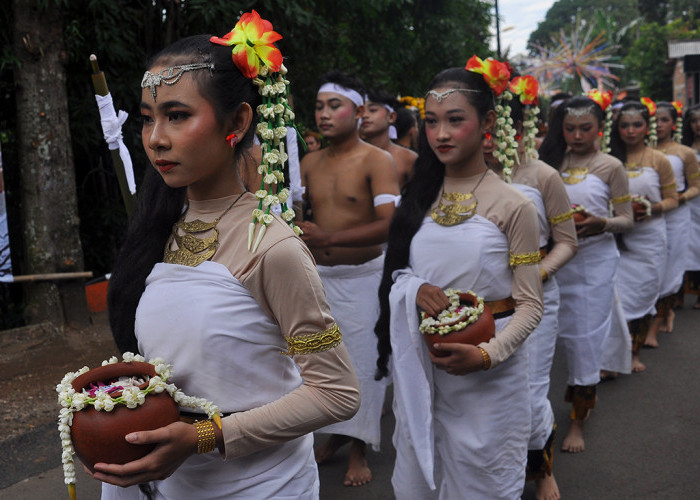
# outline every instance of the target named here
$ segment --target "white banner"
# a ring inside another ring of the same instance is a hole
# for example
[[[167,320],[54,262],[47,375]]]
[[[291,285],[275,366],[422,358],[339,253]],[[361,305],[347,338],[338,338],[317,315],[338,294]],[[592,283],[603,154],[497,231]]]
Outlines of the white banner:
[[[0,282],[13,282],[9,241],[9,232],[7,222],[7,215],[5,199],[5,194],[3,176],[2,159],[1,148],[0,151]]]

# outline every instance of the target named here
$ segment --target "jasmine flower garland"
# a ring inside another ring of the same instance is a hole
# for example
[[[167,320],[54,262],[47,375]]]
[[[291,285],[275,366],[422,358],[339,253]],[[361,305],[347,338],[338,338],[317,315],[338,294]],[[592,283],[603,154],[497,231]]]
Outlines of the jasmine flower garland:
[[[496,126],[496,149],[493,154],[503,167],[503,176],[505,181],[510,183],[513,167],[516,161],[519,163],[519,159],[517,153],[518,146],[515,137],[516,134],[511,116],[511,109],[508,103],[512,98],[511,91],[505,90],[497,99],[495,109],[497,115]]]
[[[533,106],[528,106],[525,108],[524,115],[523,130],[524,128],[523,144],[526,158],[534,159],[538,159],[539,155],[536,147],[536,143],[535,139],[538,131],[536,124],[538,115],[541,110],[535,105]]]
[[[605,112],[606,114],[604,122],[603,133],[600,146],[601,148],[601,152],[606,153],[606,154],[610,152],[610,141],[612,125],[612,109],[608,106]]]
[[[436,318],[428,315],[424,312],[421,312],[421,322],[419,326],[419,331],[424,334],[434,334],[445,335],[452,332],[461,330],[477,321],[484,310],[484,300],[469,289],[466,293],[476,297],[476,306],[470,306],[461,304],[459,295],[462,291],[455,289],[448,289],[444,291],[450,302],[450,306],[441,312]]]

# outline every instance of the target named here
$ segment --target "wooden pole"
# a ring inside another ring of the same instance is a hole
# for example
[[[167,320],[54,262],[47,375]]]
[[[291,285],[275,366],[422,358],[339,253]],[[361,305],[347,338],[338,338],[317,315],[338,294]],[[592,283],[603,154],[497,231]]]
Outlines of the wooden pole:
[[[93,277],[93,272],[89,271],[84,272],[53,273],[13,276],[13,282],[26,282],[49,281],[74,279],[91,278]]]
[[[118,149],[110,151],[118,181],[128,218],[132,215],[135,205],[135,196],[131,194],[129,189],[124,166]],[[90,54],[90,62],[93,72],[91,76],[95,93],[101,96],[106,96],[109,92],[104,72],[99,69],[97,58],[94,54]]]

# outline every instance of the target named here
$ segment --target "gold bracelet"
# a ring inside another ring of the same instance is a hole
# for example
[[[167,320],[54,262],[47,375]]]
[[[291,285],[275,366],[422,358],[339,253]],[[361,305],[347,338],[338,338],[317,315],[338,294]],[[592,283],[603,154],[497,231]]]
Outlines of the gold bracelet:
[[[214,430],[214,426],[211,420],[201,420],[194,423],[197,431],[197,447],[198,445],[197,453],[199,454],[208,453],[215,450],[216,444],[216,439]]]
[[[489,355],[486,351],[486,350],[480,347],[479,346],[479,350],[481,351],[482,360],[482,364],[483,370],[487,370],[490,368],[491,364],[491,359]]]

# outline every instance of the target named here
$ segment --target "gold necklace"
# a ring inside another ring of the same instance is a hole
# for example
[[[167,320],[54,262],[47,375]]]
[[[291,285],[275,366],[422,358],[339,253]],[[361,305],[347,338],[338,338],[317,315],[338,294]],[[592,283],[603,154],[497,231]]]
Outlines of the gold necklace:
[[[433,208],[431,215],[432,219],[437,223],[444,226],[452,226],[460,223],[474,216],[475,214],[478,201],[474,193],[484,178],[488,169],[487,167],[476,185],[470,193],[451,192],[447,194],[444,190],[444,182],[442,189],[440,200],[437,207]],[[462,202],[473,200],[475,200],[467,205],[462,204]]]
[[[625,162],[626,173],[628,178],[634,178],[639,177],[643,172],[644,160],[647,150],[646,146],[642,154],[639,162]]]
[[[188,222],[184,222],[186,211],[174,225],[172,232],[165,246],[163,261],[165,263],[185,265],[191,267],[195,267],[213,257],[218,247],[218,231],[216,227],[221,218],[226,214],[247,191],[243,191],[224,211],[220,216],[210,222],[206,222],[196,219]],[[213,235],[208,237],[198,237],[197,234],[213,230]],[[170,250],[173,242],[178,246],[175,250]],[[179,230],[185,234],[180,235]]]
[[[589,171],[588,167],[592,161],[596,154],[595,151],[584,167],[575,167],[567,166],[567,168],[561,171],[560,176],[562,180],[565,184],[572,185],[577,184],[585,180]],[[567,158],[567,165],[571,165],[571,153]]]

